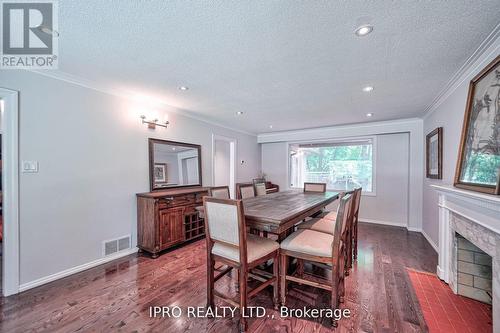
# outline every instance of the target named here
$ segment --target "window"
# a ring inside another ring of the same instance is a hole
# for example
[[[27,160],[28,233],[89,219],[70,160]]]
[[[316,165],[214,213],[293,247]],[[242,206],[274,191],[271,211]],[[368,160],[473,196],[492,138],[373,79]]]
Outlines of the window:
[[[327,184],[327,189],[341,191],[350,189],[361,186],[364,193],[375,193],[375,181],[374,144],[375,138],[364,138],[357,140],[336,141],[317,143],[303,143],[290,145],[290,183],[292,188],[302,188],[305,182],[319,182]]]

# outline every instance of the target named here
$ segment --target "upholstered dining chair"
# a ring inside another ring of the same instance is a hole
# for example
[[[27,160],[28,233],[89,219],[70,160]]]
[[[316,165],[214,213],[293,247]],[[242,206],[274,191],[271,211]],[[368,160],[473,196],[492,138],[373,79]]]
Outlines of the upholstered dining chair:
[[[254,185],[255,189],[255,192],[256,196],[262,196],[267,194],[265,183],[258,183]]]
[[[304,192],[326,192],[326,183],[315,183],[305,182],[304,185]]]
[[[251,197],[255,197],[255,189],[253,184],[251,183],[244,183],[240,184],[237,184],[237,198],[239,199],[243,199]]]
[[[348,252],[346,263],[346,275],[349,275],[349,270],[352,266],[352,258],[357,246],[357,241],[355,241],[355,234],[357,238],[357,221],[355,217],[358,213],[362,189],[361,187],[341,195],[344,196],[348,194],[352,195],[351,211],[347,223],[347,231],[348,243],[346,244]],[[325,212],[316,217],[302,223],[297,226],[298,229],[305,229],[317,231],[330,234],[333,234],[333,232],[337,217],[337,212]]]
[[[235,307],[240,307],[240,330],[245,331],[247,327],[246,319],[243,315],[249,299],[268,286],[273,285],[273,300],[276,309],[278,305],[279,251],[279,244],[271,239],[259,237],[251,234],[247,234],[242,200],[219,199],[211,197],[204,197],[206,241],[207,247],[207,307],[214,309],[214,297],[217,297]],[[239,282],[239,302],[236,302],[229,297],[215,291],[214,283],[233,269],[238,270]],[[268,278],[250,270],[255,267],[266,262],[273,258],[273,277]],[[247,290],[247,281],[249,277],[263,283],[251,290]],[[229,267],[214,277],[215,266],[216,261],[224,264]]]
[[[227,186],[219,186],[217,187],[212,187],[208,189],[208,196],[223,199],[230,199],[230,194],[229,187]],[[198,206],[194,208],[198,211],[198,213],[199,217],[203,219],[205,216],[204,211],[204,207],[202,206]]]
[[[263,183],[265,184],[266,180],[263,178],[254,178],[256,179],[252,179],[254,180],[252,181],[254,185],[258,184]]]
[[[280,287],[281,303],[284,307],[286,303],[287,281],[295,282],[330,291],[331,295],[331,309],[338,309],[339,303],[343,303],[345,263],[347,252],[345,241],[346,237],[347,221],[349,218],[351,201],[351,195],[349,194],[341,198],[333,234],[324,233],[307,229],[301,229],[293,233],[280,243]],[[296,258],[315,263],[325,264],[331,268],[331,275],[324,278],[319,281],[318,277],[306,279],[309,274],[301,273],[298,277],[297,274],[288,275],[287,270],[287,262],[288,258]],[[335,328],[338,324],[334,319],[332,323]]]
[[[230,195],[229,186],[219,186],[215,187],[211,187],[208,192],[209,192],[209,196],[216,198],[225,199],[230,199]]]

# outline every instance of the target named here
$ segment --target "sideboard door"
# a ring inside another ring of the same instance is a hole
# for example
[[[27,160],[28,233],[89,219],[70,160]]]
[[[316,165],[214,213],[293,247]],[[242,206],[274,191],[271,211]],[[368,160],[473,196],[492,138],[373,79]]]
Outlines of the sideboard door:
[[[160,238],[160,248],[164,249],[175,244],[183,241],[184,239],[183,222],[184,210],[183,206],[178,208],[174,208],[164,209],[159,210]]]

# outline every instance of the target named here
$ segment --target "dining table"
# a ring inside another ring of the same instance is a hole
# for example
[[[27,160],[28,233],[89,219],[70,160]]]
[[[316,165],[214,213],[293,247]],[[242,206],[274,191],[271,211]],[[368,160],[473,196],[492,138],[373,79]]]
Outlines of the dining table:
[[[339,198],[339,193],[330,191],[322,192],[306,192],[302,190],[289,190],[270,194],[243,199],[244,210],[246,225],[252,229],[278,235],[278,242],[280,242],[291,232],[296,224],[308,217],[314,215]]]

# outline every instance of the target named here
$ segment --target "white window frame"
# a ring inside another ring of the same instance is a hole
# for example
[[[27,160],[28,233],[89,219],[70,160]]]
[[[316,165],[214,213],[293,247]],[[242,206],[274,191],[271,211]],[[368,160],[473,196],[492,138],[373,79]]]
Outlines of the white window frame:
[[[291,173],[290,158],[291,146],[299,144],[324,143],[337,143],[349,141],[351,142],[353,141],[372,140],[372,191],[368,192],[364,190],[362,192],[362,196],[376,196],[377,172],[376,173],[377,157],[377,136],[358,136],[356,137],[350,137],[334,138],[324,139],[310,140],[300,141],[288,142],[287,157],[287,177],[288,187],[291,189],[299,189],[301,188],[291,186]],[[342,190],[328,189],[326,190],[333,191],[340,191]]]

